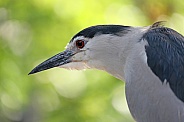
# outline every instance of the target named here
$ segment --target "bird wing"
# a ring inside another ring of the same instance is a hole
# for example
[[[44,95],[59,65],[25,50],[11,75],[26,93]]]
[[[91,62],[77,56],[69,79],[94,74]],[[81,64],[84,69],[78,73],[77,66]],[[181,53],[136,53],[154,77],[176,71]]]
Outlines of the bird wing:
[[[145,49],[147,57],[147,61],[148,65],[152,71],[163,83],[165,82],[169,83],[170,87],[174,93],[180,100],[184,102],[184,38],[182,35],[175,31],[169,28],[163,27],[154,27],[156,28],[151,28],[143,35],[143,39],[147,40],[148,44],[148,45],[145,46]]]

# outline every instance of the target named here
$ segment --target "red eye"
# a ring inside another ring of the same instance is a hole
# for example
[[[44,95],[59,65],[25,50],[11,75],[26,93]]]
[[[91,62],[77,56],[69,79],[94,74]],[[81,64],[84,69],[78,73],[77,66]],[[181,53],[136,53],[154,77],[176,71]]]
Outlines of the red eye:
[[[76,46],[79,48],[83,48],[84,46],[85,45],[83,40],[77,40],[76,42]]]

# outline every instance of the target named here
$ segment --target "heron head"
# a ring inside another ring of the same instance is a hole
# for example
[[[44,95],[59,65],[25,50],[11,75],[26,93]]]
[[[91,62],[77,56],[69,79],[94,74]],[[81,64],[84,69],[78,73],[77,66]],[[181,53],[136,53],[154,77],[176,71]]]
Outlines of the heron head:
[[[120,39],[122,38],[121,37],[128,32],[130,27],[129,26],[113,25],[96,25],[98,26],[93,26],[85,29],[76,34],[71,40],[66,47],[66,50],[48,59],[33,69],[29,74],[32,74],[45,70],[55,67],[57,67],[69,69],[75,69],[79,70],[89,68],[95,68],[103,70],[107,69],[107,65],[112,66],[108,68],[113,68],[113,65],[117,64],[119,59],[117,58],[119,54],[118,55],[119,50],[124,45],[120,45],[119,41],[124,41]]]

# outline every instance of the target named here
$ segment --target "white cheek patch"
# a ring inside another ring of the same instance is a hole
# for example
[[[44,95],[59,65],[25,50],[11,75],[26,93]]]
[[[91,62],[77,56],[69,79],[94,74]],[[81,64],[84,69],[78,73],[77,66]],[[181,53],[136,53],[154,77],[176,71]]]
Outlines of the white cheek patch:
[[[75,62],[88,62],[90,59],[89,55],[89,51],[87,50],[83,50],[85,51],[79,52],[73,56],[71,58],[72,61]]]
[[[85,56],[84,50],[83,52],[80,52],[71,57],[71,60],[74,61],[83,61]]]

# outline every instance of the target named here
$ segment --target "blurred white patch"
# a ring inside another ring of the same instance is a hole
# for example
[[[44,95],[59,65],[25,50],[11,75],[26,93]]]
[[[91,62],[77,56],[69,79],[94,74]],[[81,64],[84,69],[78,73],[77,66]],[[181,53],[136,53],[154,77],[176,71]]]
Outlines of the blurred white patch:
[[[115,89],[114,94],[112,100],[112,104],[113,106],[117,111],[123,115],[127,115],[127,118],[131,118],[130,115],[130,111],[129,111],[127,103],[125,97],[126,99],[125,94],[125,90],[124,85],[121,86]]]
[[[17,96],[14,96],[10,94],[4,93],[3,92],[0,98],[1,104],[2,102],[1,109],[4,115],[5,116],[11,120],[18,121],[20,121],[22,116],[22,111],[17,111],[20,110],[21,106],[22,103],[20,102],[23,102],[18,99],[17,100]],[[18,91],[20,92],[18,88],[17,88],[15,84],[12,84],[12,89],[13,87],[16,94],[17,92]]]
[[[31,41],[32,37],[32,35],[29,27],[27,23],[18,21],[19,20],[6,20],[8,21],[4,21],[0,26],[0,37],[5,41],[6,41],[7,44],[14,54],[19,55],[25,54],[24,53],[28,47]],[[0,13],[0,19],[1,18],[1,14]],[[0,11],[2,14],[1,10]]]
[[[61,73],[63,74],[59,74],[59,72],[54,71],[49,72],[49,79],[54,86],[58,93],[63,96],[67,98],[75,98],[81,95],[86,88],[87,87],[87,83],[85,75],[84,76],[83,72],[79,71],[72,71],[59,69],[64,72]]]
[[[115,2],[109,6],[106,11],[105,16],[105,18],[104,16],[106,22],[109,23],[123,23],[125,25],[132,25],[133,22],[134,24],[135,25],[141,25],[142,23],[146,23],[146,19],[147,19],[144,14],[140,9],[140,8],[137,7],[132,5],[122,5]],[[127,15],[132,15],[132,17],[127,17]],[[141,21],[136,21],[139,20]]]

